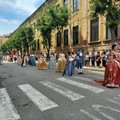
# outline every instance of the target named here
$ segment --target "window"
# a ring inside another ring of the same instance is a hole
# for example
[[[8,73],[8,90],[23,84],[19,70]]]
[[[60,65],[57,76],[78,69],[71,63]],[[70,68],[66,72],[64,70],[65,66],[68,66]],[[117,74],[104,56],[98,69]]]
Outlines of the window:
[[[95,20],[91,20],[91,33],[90,31],[91,34],[90,35],[91,41],[98,41],[99,37],[99,23],[98,19],[93,19]]]
[[[57,32],[57,47],[60,47],[61,45],[61,33],[59,32]]]
[[[76,27],[73,27],[73,42],[74,46],[76,44],[78,44],[78,26],[74,26]]]
[[[78,0],[73,0],[73,11],[77,11],[78,9]]]
[[[40,40],[38,38],[37,43],[37,47],[39,51],[40,49]]]
[[[64,4],[68,9],[68,0],[64,0]]]
[[[67,29],[65,30],[64,31],[64,45],[68,45],[68,29]]]
[[[110,29],[107,25],[106,27],[106,39],[111,39],[111,34]]]
[[[111,32],[109,27],[107,25],[106,27],[106,39],[111,39]],[[118,28],[116,28],[114,32],[115,36],[116,39],[118,35]]]

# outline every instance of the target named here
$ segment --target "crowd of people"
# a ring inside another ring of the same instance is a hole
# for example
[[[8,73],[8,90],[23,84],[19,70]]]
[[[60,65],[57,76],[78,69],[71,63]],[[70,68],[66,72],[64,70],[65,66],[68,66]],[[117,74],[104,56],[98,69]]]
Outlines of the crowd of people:
[[[64,51],[60,50],[62,51],[57,53],[55,52],[51,52],[49,56],[49,61],[46,62],[47,58],[48,55],[44,54],[41,51],[39,54],[35,55],[32,54],[28,56],[27,54],[23,55],[22,59],[20,55],[12,55],[14,56],[9,55],[5,56],[5,59],[9,61],[14,61],[19,65],[23,67],[26,67],[27,65],[36,66],[39,70],[46,69],[52,69],[56,71],[57,72],[61,72],[62,74],[62,76],[74,76],[75,69],[76,69],[78,74],[84,74],[83,71],[83,65],[90,67],[89,66],[95,67],[95,66],[99,68],[100,67],[105,67],[105,74],[104,79],[103,81],[95,80],[94,81],[95,83],[99,83],[109,87],[116,87],[120,86],[120,50],[118,50],[117,45],[112,45],[112,49],[110,50],[104,50],[100,53],[99,51],[95,52],[93,51],[90,56],[90,53],[88,52],[84,52],[82,51],[84,50],[80,49],[75,52],[68,52],[64,53]]]

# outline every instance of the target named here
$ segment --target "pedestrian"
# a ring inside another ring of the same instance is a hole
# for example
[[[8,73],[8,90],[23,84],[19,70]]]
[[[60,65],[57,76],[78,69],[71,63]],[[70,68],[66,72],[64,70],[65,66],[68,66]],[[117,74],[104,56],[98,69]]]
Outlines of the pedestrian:
[[[49,69],[55,69],[56,63],[56,57],[53,52],[50,54]]]
[[[94,52],[92,52],[91,59],[92,67],[95,67],[95,56]]]
[[[83,74],[82,68],[83,66],[84,60],[83,62],[84,57],[81,49],[80,48],[77,52],[75,57],[76,61],[76,65],[78,72],[78,74]]]
[[[89,52],[86,52],[85,59],[85,66],[89,67],[90,65],[90,57]]]
[[[107,63],[105,71],[104,80],[103,81],[99,80],[94,80],[95,83],[98,83],[111,88],[116,88],[120,87],[120,58],[116,55],[118,55],[117,49],[117,45],[113,44],[115,45],[112,45],[112,50],[109,55],[109,59],[108,57],[109,62]]]
[[[96,57],[96,61],[97,67],[100,67],[101,62],[101,58],[100,53],[98,50]]]

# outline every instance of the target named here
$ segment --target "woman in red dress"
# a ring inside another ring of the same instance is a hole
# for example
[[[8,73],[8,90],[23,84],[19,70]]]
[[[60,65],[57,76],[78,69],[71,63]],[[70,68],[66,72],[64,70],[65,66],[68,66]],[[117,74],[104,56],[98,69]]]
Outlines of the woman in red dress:
[[[111,50],[110,55],[107,61],[107,64],[105,70],[104,81],[100,81],[94,80],[94,82],[99,83],[103,85],[108,87],[115,88],[120,86],[120,58],[118,56],[119,53],[117,51],[117,45],[112,45],[112,52]]]

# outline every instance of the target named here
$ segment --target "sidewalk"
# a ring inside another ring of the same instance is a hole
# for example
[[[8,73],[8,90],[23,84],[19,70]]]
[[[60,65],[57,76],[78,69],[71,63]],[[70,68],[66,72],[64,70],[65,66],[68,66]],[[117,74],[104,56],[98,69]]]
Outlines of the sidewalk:
[[[83,69],[86,70],[96,71],[100,72],[104,72],[105,70],[105,68],[104,67],[100,68],[96,67],[88,67],[84,66]]]

